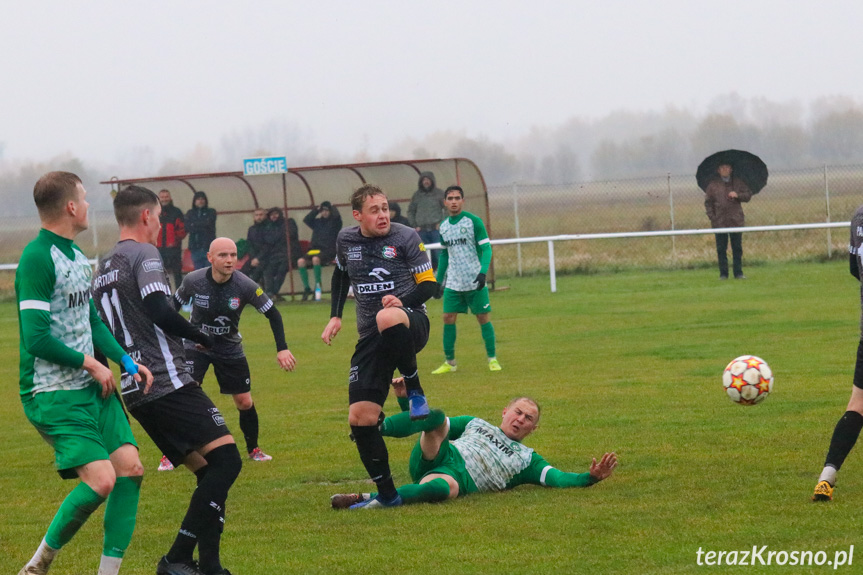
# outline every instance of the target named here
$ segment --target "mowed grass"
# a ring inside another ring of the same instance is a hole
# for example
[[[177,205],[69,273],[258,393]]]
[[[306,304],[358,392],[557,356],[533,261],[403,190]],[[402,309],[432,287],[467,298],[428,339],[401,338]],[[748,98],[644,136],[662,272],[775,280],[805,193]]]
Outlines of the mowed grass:
[[[249,310],[242,321],[261,423],[261,446],[276,458],[268,464],[246,463],[228,501],[228,517],[222,545],[224,564],[236,575],[304,573],[506,573],[527,570],[538,573],[697,573],[696,550],[743,550],[767,544],[769,550],[835,552],[859,544],[859,510],[863,502],[863,462],[853,451],[840,475],[836,502],[819,506],[809,501],[835,423],[843,412],[850,389],[858,335],[859,289],[844,260],[822,263],[789,263],[747,268],[748,280],[719,282],[713,269],[615,273],[558,277],[558,292],[551,295],[547,277],[498,278],[497,285],[511,288],[491,294],[502,373],[488,373],[478,327],[471,316],[459,319],[458,373],[422,379],[432,404],[451,414],[472,414],[496,423],[507,400],[522,393],[535,397],[543,407],[541,426],[526,442],[562,470],[585,471],[592,457],[614,449],[622,462],[612,479],[588,489],[556,490],[536,487],[383,511],[337,512],[328,508],[331,493],[371,490],[353,444],[348,440],[346,379],[355,337],[353,303],[346,309],[344,329],[330,349],[318,339],[329,313],[328,304],[281,304],[290,346],[300,362],[295,374],[279,373],[266,319]],[[5,440],[0,453],[0,567],[14,573],[31,555],[72,482],[62,482],[52,470],[52,454],[25,419],[17,395],[17,323],[13,304],[2,304],[0,434]],[[147,469],[135,535],[121,572],[150,575],[172,541],[195,483],[189,472],[156,473],[160,453],[133,422]],[[773,395],[759,406],[741,407],[727,400],[721,387],[721,372],[729,360],[741,354],[757,354],[769,362],[777,376]],[[101,510],[58,557],[54,573],[95,573],[101,546]],[[432,337],[418,362],[425,375],[441,362],[440,301],[430,302]],[[413,439],[388,440],[396,483],[408,481],[407,460]],[[211,374],[204,384],[238,434],[237,415],[229,397],[219,396]],[[822,572],[830,567],[785,568],[789,573]],[[776,565],[746,572],[775,572]]]

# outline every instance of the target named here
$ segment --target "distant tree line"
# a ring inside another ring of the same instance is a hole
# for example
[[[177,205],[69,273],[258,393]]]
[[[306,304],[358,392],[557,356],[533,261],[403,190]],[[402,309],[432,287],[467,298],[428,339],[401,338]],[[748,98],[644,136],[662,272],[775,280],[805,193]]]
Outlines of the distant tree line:
[[[499,142],[484,136],[471,137],[460,131],[435,131],[421,138],[405,138],[375,156],[364,149],[347,152],[315,147],[312,133],[291,122],[277,121],[224,134],[218,142],[197,144],[180,158],[166,157],[149,147],[134,147],[119,151],[114,161],[80,159],[72,153],[47,160],[17,161],[3,160],[4,145],[0,141],[0,193],[6,215],[35,213],[31,199],[33,185],[42,173],[55,168],[79,173],[90,191],[99,191],[98,182],[113,177],[142,177],[238,170],[241,158],[269,155],[286,155],[291,166],[304,166],[417,158],[466,157],[478,163],[489,185],[502,185],[517,181],[526,183],[557,184],[593,180],[608,180],[672,174],[694,174],[697,164],[710,153],[727,148],[746,149],[761,156],[771,170],[789,170],[823,165],[863,164],[863,105],[848,97],[822,98],[805,107],[796,103],[778,103],[760,99],[745,99],[733,93],[716,98],[701,115],[675,106],[659,112],[617,111],[597,120],[573,118],[551,127],[535,127],[513,141]],[[92,194],[96,207],[111,207],[108,194]],[[6,201],[25,197],[27,201]]]

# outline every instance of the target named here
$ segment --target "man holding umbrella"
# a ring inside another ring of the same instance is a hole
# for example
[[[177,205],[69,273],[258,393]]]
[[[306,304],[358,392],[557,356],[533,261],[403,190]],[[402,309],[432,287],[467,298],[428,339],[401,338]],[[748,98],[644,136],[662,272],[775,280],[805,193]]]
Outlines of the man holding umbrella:
[[[697,178],[699,185],[705,192],[705,210],[713,228],[735,228],[744,226],[744,215],[741,203],[746,202],[766,184],[767,174],[766,166],[757,156],[737,150],[729,150],[712,155],[704,160],[698,169]],[[721,281],[728,278],[728,268],[727,249],[730,238],[733,262],[733,272],[735,279],[745,279],[742,269],[742,232],[715,234],[719,268]],[[736,170],[738,165],[745,169]]]

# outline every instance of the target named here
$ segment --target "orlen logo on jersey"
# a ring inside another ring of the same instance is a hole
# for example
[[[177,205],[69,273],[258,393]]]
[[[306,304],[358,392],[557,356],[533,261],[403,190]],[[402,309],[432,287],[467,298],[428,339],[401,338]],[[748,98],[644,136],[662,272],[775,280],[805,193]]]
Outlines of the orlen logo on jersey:
[[[203,325],[204,330],[209,333],[215,335],[224,335],[230,333],[231,327],[230,322],[230,318],[223,316],[218,316],[213,320],[221,325],[219,326]]]
[[[388,282],[361,284],[357,284],[357,290],[359,294],[369,294],[387,291],[390,291],[394,289],[394,282],[388,280]]]

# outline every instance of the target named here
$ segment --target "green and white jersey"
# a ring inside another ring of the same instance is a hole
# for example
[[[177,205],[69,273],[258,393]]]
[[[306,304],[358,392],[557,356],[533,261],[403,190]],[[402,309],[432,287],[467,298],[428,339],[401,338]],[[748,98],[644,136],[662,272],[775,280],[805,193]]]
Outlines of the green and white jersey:
[[[513,479],[529,467],[533,460],[534,450],[506,436],[501,429],[479,418],[471,418],[458,438],[451,441],[451,445],[456,448],[464,460],[466,469],[479,491],[499,491],[513,487]]]
[[[20,390],[22,395],[51,391],[83,389],[95,381],[80,366],[83,362],[83,354],[93,355],[93,340],[91,328],[90,284],[92,269],[86,257],[72,241],[42,228],[36,239],[29,243],[23,251],[16,273],[15,286],[18,309],[20,344]],[[46,325],[49,329],[39,331],[37,338],[30,335]],[[46,356],[56,361],[49,361]]]
[[[440,226],[441,242],[448,255],[448,266],[446,270],[446,278],[445,287],[455,291],[472,291],[476,289],[475,279],[482,270],[482,264],[480,258],[480,247],[490,243],[486,229],[481,219],[467,211],[463,211],[457,216],[451,216],[444,220]]]

